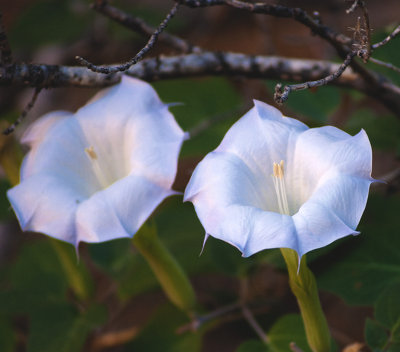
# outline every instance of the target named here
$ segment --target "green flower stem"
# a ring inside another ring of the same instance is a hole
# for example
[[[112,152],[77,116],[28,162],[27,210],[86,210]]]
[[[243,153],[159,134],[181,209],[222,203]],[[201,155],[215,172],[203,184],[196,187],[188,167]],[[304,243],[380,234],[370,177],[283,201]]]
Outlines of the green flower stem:
[[[298,273],[298,255],[293,249],[282,248],[281,252],[286,262],[288,269],[290,286],[293,293],[296,296],[304,324],[307,338],[309,345],[313,352],[329,352],[331,349],[330,334],[326,319],[321,307],[315,277],[306,264],[304,255]]]
[[[194,315],[196,302],[195,294],[192,286],[181,267],[160,240],[157,235],[155,226],[144,225],[133,238],[134,245],[147,261],[163,289],[165,293],[172,303],[185,312],[191,317]]]
[[[61,241],[53,239],[49,239],[52,245],[56,252],[61,265],[67,278],[69,284],[74,293],[80,300],[84,301],[88,300],[91,296],[93,292],[93,283],[90,275],[82,263],[78,265],[77,258],[70,244],[64,243]]]

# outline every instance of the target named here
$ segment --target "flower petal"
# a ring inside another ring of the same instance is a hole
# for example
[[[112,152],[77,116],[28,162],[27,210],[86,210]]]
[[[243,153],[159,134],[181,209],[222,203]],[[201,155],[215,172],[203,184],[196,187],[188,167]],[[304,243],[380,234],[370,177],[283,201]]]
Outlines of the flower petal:
[[[53,122],[53,126],[49,128],[48,133],[44,134],[41,141],[34,142],[34,147],[26,156],[21,167],[21,179],[24,180],[34,175],[41,174],[60,178],[60,182],[67,187],[72,187],[86,197],[88,197],[100,188],[93,172],[91,164],[85,152],[85,148],[88,144],[77,121],[73,116],[68,118],[61,118]],[[37,131],[36,138],[44,131],[38,126],[33,125],[32,131]],[[38,124],[47,127],[46,124],[38,120]],[[34,136],[31,134],[29,138],[33,140]]]
[[[195,169],[185,192],[185,200],[193,202],[198,216],[207,234],[223,240],[235,246],[246,256],[267,248],[291,248],[297,251],[300,256],[309,251],[326,245],[344,236],[358,233],[355,229],[365,208],[371,177],[371,147],[364,131],[353,137],[331,126],[315,129],[311,129],[296,120],[284,117],[275,109],[264,104],[256,102],[256,106],[232,126],[217,149],[205,157]],[[280,174],[276,175],[276,190],[272,181],[272,163],[284,160]],[[292,216],[280,214],[288,196],[289,212]]]
[[[184,134],[169,111],[167,106],[163,104],[154,90],[149,84],[123,75],[121,83],[109,89],[105,93],[101,93],[101,98],[93,100],[77,112],[77,117],[87,140],[96,152],[101,168],[112,174],[110,176],[114,181],[126,176],[133,170],[138,171],[163,187],[171,187],[176,174],[177,162],[177,157],[184,138]]]
[[[165,189],[156,184],[139,174],[132,174],[116,182],[104,190],[96,193],[80,205],[77,212],[77,241],[94,242],[100,242],[122,237],[132,237],[160,203],[167,197],[175,193],[175,192],[169,189]]]
[[[43,174],[36,174],[8,191],[7,196],[14,210],[22,228],[25,231],[29,230],[43,233],[62,240],[72,243],[76,243],[75,219],[75,215],[79,202],[83,200],[81,194],[72,187],[61,186],[63,180]]]
[[[337,173],[354,175],[371,181],[372,159],[372,150],[367,136],[364,130],[360,131],[357,135],[352,136],[332,126],[326,126],[324,127],[310,129],[299,135],[296,143],[292,161],[287,163],[286,178],[286,183],[288,191],[292,196],[290,200],[292,209],[297,210],[305,202],[309,199],[318,186],[320,181],[323,176],[329,173]]]
[[[287,161],[288,157],[293,149],[298,136],[304,131],[309,128],[299,121],[288,117],[284,117],[277,109],[264,103],[254,100],[255,106],[231,127],[218,147],[215,151],[223,151],[235,154],[243,160],[255,174],[261,173],[266,180],[270,180],[272,185],[271,178],[273,163],[283,160]]]

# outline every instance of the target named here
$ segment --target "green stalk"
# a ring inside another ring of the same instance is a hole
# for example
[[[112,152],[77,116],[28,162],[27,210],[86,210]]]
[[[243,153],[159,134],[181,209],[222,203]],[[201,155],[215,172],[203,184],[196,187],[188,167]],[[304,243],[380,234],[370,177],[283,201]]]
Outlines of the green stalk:
[[[71,289],[74,293],[80,300],[84,301],[88,300],[91,296],[93,291],[93,283],[89,274],[81,262],[78,266],[77,255],[73,252],[71,245],[55,239],[50,239],[51,243],[57,254],[58,258],[66,276]]]
[[[286,262],[288,269],[290,286],[293,293],[296,296],[302,317],[307,337],[308,343],[313,352],[329,352],[331,349],[330,334],[327,322],[320,303],[316,281],[314,276],[308,267],[304,255],[298,272],[298,255],[293,249],[282,248],[281,252]]]
[[[196,302],[195,294],[192,286],[181,267],[172,255],[159,239],[157,235],[155,226],[143,225],[139,231],[133,238],[134,245],[147,261],[153,272],[157,278],[165,293],[172,303],[185,312],[191,317],[194,315]]]

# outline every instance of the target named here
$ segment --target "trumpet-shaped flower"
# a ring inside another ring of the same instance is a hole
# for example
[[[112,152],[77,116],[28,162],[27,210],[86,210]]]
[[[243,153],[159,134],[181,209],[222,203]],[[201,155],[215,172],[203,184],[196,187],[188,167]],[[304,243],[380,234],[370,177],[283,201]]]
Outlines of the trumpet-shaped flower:
[[[276,108],[255,100],[255,106],[232,126],[217,149],[206,156],[196,168],[185,191],[185,200],[193,203],[199,218],[206,231],[206,238],[210,235],[234,245],[247,257],[266,248],[290,248],[296,250],[300,257],[308,251],[325,246],[334,241],[350,234],[357,234],[356,228],[364,211],[371,182],[372,154],[370,143],[364,129],[354,137],[334,127],[309,128],[298,120],[283,116]]]
[[[86,105],[73,114],[61,111],[51,112],[34,123],[23,136],[22,142],[29,145],[30,149],[23,162],[21,169],[21,183],[8,191],[7,195],[23,230],[33,230],[78,245],[80,241],[91,242],[100,242],[122,237],[132,237],[161,201],[176,192],[170,190],[176,174],[178,155],[185,135],[168,110],[168,106],[162,103],[154,90],[149,84],[133,78],[123,77],[121,83],[100,92]]]

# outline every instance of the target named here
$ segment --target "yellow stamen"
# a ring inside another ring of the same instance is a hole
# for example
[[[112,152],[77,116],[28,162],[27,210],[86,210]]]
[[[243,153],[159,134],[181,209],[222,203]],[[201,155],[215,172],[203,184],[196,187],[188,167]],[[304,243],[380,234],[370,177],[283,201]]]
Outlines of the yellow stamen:
[[[97,155],[95,151],[94,150],[93,146],[89,146],[91,147],[85,148],[85,151],[89,157],[90,158],[94,160],[98,159],[97,158]]]
[[[281,214],[283,214],[290,215],[286,191],[284,176],[284,161],[282,160],[278,163],[274,162],[273,165],[273,180],[276,193],[277,197],[279,210]]]
[[[100,167],[97,154],[95,151],[93,146],[89,146],[91,147],[85,148],[85,151],[91,162],[92,167],[95,174],[101,187],[103,188],[107,188],[110,184],[111,183],[107,181],[107,177],[104,174]]]

